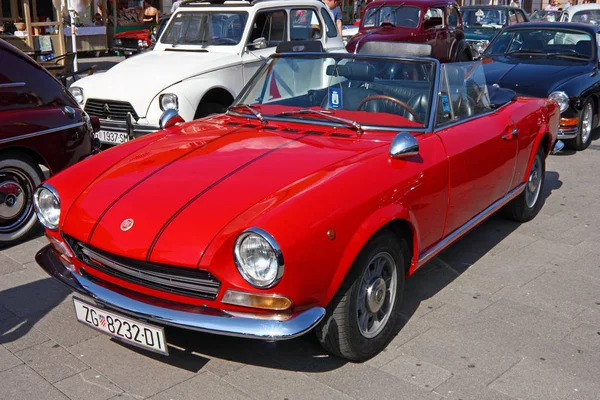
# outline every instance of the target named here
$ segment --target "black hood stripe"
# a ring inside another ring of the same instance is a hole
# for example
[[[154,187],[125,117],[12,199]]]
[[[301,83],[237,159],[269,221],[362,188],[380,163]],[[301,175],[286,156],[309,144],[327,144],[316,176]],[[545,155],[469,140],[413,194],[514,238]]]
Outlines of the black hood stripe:
[[[199,198],[216,186],[238,172],[259,160],[292,143],[300,140],[309,135],[304,134],[294,139],[288,141],[264,153],[249,161],[228,173],[201,191],[186,203],[176,212],[169,218],[161,228],[152,242],[145,260],[150,261],[151,255],[157,243],[161,236],[167,228],[182,212]]]
[[[88,237],[87,243],[91,245],[91,241],[96,229],[105,215],[106,215],[111,208],[125,196],[137,187],[150,178],[179,160],[187,156],[192,153],[205,147],[209,144],[224,137],[232,134],[237,132],[243,128],[239,127],[221,136],[219,136],[191,150],[172,160],[159,168],[155,171],[149,174],[133,185],[116,198],[102,213],[95,223]]]

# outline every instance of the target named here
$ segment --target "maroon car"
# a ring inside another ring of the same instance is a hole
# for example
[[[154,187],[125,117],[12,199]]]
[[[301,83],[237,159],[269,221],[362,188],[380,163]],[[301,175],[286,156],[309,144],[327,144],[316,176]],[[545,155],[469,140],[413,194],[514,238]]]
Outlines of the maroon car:
[[[468,61],[473,59],[472,51],[465,39],[461,14],[457,2],[450,0],[378,0],[368,4],[364,12],[359,31],[347,44],[346,48],[350,53],[360,49],[364,44],[371,41],[384,42],[396,42],[423,43],[431,45],[431,56],[443,62]]]
[[[33,189],[46,178],[41,168],[48,169],[50,174],[54,174],[96,152],[99,144],[93,135],[93,125],[99,125],[98,120],[90,118],[83,112],[67,90],[42,67],[13,46],[0,39],[0,241],[0,245],[12,244],[26,237],[36,225],[37,221],[34,211],[32,197]]]

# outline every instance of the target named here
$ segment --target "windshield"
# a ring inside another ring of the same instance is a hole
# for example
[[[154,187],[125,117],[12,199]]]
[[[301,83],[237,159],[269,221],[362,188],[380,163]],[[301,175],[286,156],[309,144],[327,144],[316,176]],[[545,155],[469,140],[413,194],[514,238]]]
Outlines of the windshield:
[[[559,21],[561,13],[561,11],[552,11],[538,10],[534,12],[529,16],[530,21],[547,21],[552,22]]]
[[[508,30],[503,32],[491,43],[486,52],[486,55],[498,55],[513,56],[517,57],[522,55],[529,56],[564,56],[565,58],[586,59],[592,58],[594,49],[592,39],[588,33],[581,31],[561,29],[551,29],[532,29]]]
[[[600,21],[600,10],[586,10],[582,11],[579,11],[573,14],[570,22],[574,22],[585,23],[589,24],[598,25]]]
[[[209,12],[181,12],[175,15],[171,22],[162,35],[160,39],[161,43],[170,44],[180,44],[184,45],[188,44],[211,45],[237,45],[241,40],[248,17],[247,13],[243,12]]]
[[[396,59],[369,56],[334,54],[329,55],[315,54],[291,55],[284,54],[270,58],[266,64],[256,75],[240,96],[236,104],[247,104],[266,118],[291,112],[321,122],[326,113],[329,117],[343,118],[372,126],[422,128],[428,126],[435,80],[436,64],[434,60]],[[240,112],[246,112],[240,108]]]
[[[475,28],[480,27],[502,28],[506,23],[506,15],[503,10],[495,9],[486,9],[481,8],[477,9],[462,9],[463,25],[466,27]]]
[[[364,19],[363,27],[371,27],[380,26],[385,23],[401,27],[415,28],[418,26],[420,17],[420,8],[412,6],[404,6],[401,4],[397,5],[380,7],[373,7],[366,12]]]

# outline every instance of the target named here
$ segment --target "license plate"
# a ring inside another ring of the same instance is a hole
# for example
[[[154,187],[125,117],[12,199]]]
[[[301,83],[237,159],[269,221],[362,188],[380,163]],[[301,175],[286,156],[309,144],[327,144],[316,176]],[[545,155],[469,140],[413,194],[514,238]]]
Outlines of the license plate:
[[[121,144],[127,142],[129,138],[127,133],[115,132],[101,130],[96,133],[96,137],[103,143],[116,144]]]
[[[77,319],[82,323],[111,336],[133,345],[166,355],[168,355],[168,352],[163,328],[151,325],[137,321],[113,312],[108,312],[105,310],[73,298]]]

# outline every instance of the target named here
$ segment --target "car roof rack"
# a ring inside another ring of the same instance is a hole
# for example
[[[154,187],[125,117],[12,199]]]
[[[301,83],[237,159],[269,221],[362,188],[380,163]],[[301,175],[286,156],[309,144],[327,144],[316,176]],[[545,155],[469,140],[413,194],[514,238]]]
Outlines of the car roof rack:
[[[185,0],[179,5],[189,7],[200,6],[206,6],[221,5],[228,6],[226,5],[235,6],[252,6],[258,3],[266,1],[274,1],[272,0]]]

